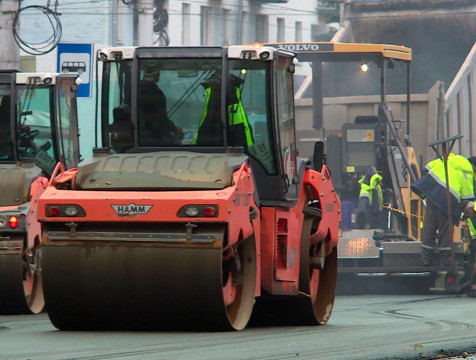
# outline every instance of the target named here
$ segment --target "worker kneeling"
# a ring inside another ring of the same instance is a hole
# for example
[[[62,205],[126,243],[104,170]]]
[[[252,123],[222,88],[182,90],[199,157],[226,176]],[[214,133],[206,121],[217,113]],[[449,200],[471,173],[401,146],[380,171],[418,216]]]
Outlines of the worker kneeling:
[[[423,226],[421,259],[424,266],[433,266],[433,255],[436,249],[435,244],[437,238],[438,240],[438,249],[440,257],[440,265],[448,269],[451,265],[451,255],[452,239],[450,238],[449,219],[450,215],[452,222],[456,227],[459,223],[462,211],[464,211],[468,200],[474,200],[474,171],[476,164],[476,157],[472,157],[468,159],[462,156],[450,153],[448,159],[448,173],[450,196],[450,205],[451,213],[448,212],[445,167],[443,159],[438,158],[428,163],[426,169],[428,172],[411,186],[412,190],[421,197],[427,200],[425,217]]]
[[[381,185],[383,178],[378,171],[377,172],[373,166],[367,172],[359,181],[361,187],[356,216],[356,228],[363,229],[367,227],[374,229],[377,228],[381,228],[383,224],[383,216],[382,212],[383,202],[383,197]]]

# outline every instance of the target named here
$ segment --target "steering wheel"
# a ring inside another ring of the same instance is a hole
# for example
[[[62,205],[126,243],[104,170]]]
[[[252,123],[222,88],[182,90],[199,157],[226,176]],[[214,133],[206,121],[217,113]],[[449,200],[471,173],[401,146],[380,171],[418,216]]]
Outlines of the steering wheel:
[[[22,130],[20,134],[20,139],[23,141],[33,141],[34,139],[40,132],[39,130],[31,130],[26,131]]]
[[[33,142],[34,138],[41,132],[38,130],[29,130],[23,129],[20,134],[20,147],[22,147],[26,149],[30,149],[34,150],[35,147],[35,143]]]

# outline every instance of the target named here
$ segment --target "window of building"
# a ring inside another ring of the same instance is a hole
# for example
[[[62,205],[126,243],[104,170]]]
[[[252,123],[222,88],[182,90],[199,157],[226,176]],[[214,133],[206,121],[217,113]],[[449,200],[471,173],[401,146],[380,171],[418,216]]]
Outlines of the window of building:
[[[311,24],[311,41],[316,42],[314,41],[318,41],[319,30],[319,26],[316,24]]]
[[[264,15],[256,15],[255,32],[255,41],[260,42],[268,42],[268,16]]]
[[[225,46],[231,43],[232,30],[231,25],[232,27],[232,23],[230,20],[230,10],[228,9],[223,9],[222,16],[222,42]]]
[[[237,34],[237,43],[245,43],[249,42],[249,26],[250,22],[249,17],[247,12],[243,11],[241,20],[242,22],[240,30],[242,31]]]
[[[277,42],[284,42],[285,40],[285,19],[283,18],[277,18]]]
[[[295,24],[295,41],[298,42],[302,42],[302,22],[298,21]]]
[[[191,45],[191,8],[190,4],[186,3],[182,3],[182,45]]]
[[[200,17],[200,42],[201,46],[210,45],[210,39],[211,33],[210,29],[211,19],[211,11],[210,7],[205,6],[201,6]]]

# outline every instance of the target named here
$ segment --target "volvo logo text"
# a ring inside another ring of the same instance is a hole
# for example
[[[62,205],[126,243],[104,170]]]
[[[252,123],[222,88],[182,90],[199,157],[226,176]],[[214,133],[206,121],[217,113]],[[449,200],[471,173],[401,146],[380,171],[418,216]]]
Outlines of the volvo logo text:
[[[319,45],[310,43],[308,44],[280,44],[279,47],[281,49],[291,51],[307,51],[311,50],[314,51],[318,51],[319,49]]]

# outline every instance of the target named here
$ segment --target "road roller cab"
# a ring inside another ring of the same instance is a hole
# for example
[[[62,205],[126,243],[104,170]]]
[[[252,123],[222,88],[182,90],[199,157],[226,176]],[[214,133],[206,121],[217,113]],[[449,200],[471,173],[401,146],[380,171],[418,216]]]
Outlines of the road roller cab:
[[[244,329],[254,308],[257,318],[297,324],[325,324],[329,318],[334,300],[337,271],[337,246],[340,203],[333,189],[329,171],[323,161],[322,144],[317,144],[315,162],[298,158],[295,143],[293,84],[294,55],[286,51],[256,45],[219,47],[115,48],[98,51],[103,73],[100,107],[101,147],[95,149],[92,157],[80,163],[77,170],[58,171],[39,202],[44,241],[42,256],[43,281],[48,315],[58,329],[152,328],[173,329]]]
[[[39,196],[45,189],[57,163],[61,160],[67,168],[71,168],[79,161],[76,107],[76,76],[45,73],[22,73],[13,71],[7,72],[0,72],[0,268],[0,314],[19,313],[36,313],[42,310],[44,303],[38,265],[41,236],[40,226],[37,220],[37,203]]]

